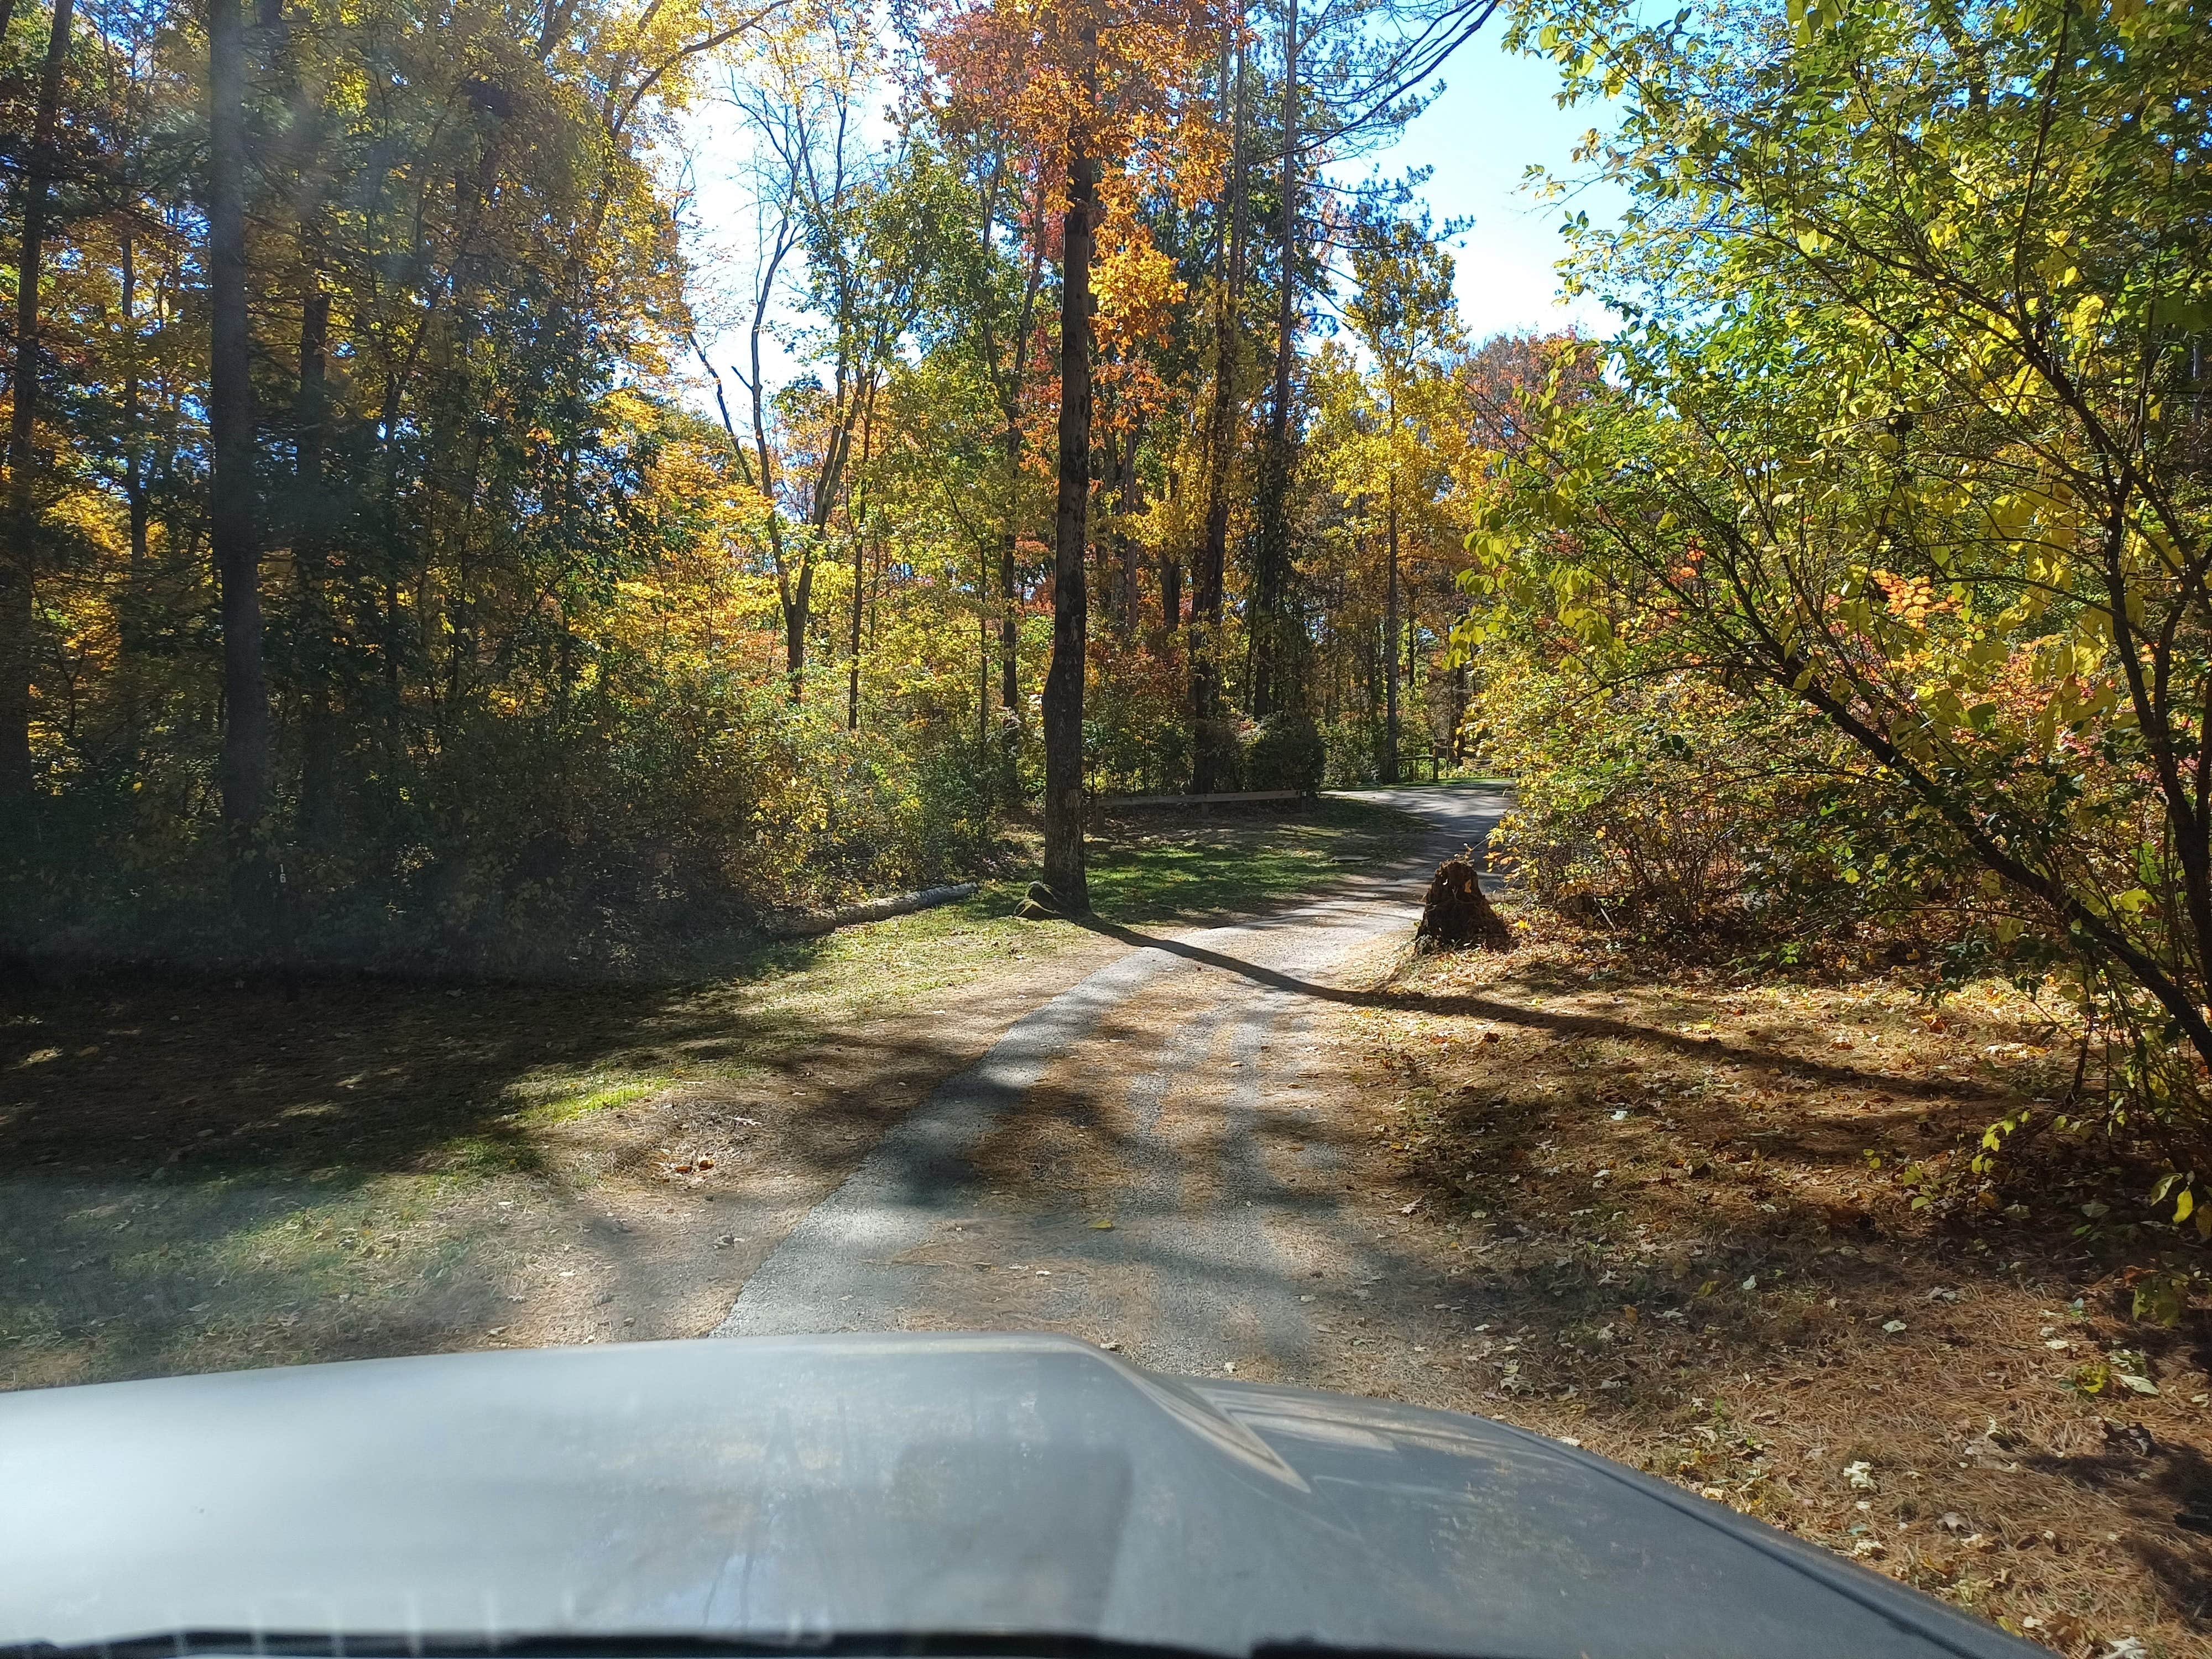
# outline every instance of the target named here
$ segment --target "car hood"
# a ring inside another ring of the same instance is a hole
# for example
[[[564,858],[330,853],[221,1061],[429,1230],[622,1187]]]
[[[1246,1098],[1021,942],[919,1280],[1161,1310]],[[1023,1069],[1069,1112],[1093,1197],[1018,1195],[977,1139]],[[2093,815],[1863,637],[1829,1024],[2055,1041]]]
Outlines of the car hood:
[[[726,1340],[447,1355],[61,1389],[0,1396],[0,1642],[86,1643],[169,1631],[428,1633],[461,1637],[752,1637],[803,1642],[856,1632],[1004,1633],[1162,1644],[1234,1656],[1278,1642],[1516,1659],[1609,1656],[2014,1655],[2039,1650],[1832,1555],[1592,1455],[1482,1419],[1283,1388],[1158,1378],[1070,1339],[1016,1335],[888,1335]]]

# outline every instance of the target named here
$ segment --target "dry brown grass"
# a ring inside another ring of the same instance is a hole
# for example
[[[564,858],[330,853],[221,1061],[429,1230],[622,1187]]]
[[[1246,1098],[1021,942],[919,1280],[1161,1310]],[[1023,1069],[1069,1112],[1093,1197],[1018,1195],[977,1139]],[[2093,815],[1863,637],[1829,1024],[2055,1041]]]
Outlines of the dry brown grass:
[[[2002,988],[1977,988],[1934,1010],[1907,969],[1795,980],[1634,963],[1595,937],[1522,913],[1528,943],[1510,957],[1465,953],[1413,962],[1394,975],[1379,1006],[1342,1015],[1337,1036],[1365,1061],[1358,1103],[1370,1145],[1362,1171],[1392,1212],[1415,1205],[1400,1237],[1466,1285],[1473,1310],[1414,1393],[1576,1440],[1859,1559],[2075,1656],[2136,1636],[2155,1655],[2212,1651],[2212,1316],[2194,1306],[2170,1329],[2131,1316],[2130,1274],[2178,1271],[2202,1290],[2205,1253],[2193,1235],[2141,1223],[2150,1170],[2093,1144],[1942,1218],[1914,1207],[1900,1171],[1955,1172],[2001,1111],[2063,1085],[2069,1057],[2033,1007]],[[2150,1396],[2118,1381],[2124,1370],[2150,1381]]]

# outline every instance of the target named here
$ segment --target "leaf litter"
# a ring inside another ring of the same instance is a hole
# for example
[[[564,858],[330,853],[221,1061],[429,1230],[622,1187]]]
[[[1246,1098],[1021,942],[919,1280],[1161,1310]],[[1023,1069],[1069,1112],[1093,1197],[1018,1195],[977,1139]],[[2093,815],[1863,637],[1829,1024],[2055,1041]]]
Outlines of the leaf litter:
[[[1494,1416],[1580,1443],[1790,1530],[2077,1659],[2153,1659],[2212,1647],[2211,1289],[2197,1234],[2147,1224],[2142,1198],[2156,1173],[2125,1164],[2042,1171],[1981,1201],[1915,1205],[1963,1165],[1990,1121],[2053,1086],[2045,1072],[2068,1058],[2008,987],[1973,986],[1930,1014],[1919,981],[1873,966],[1786,977],[1633,959],[1604,939],[1521,909],[1525,944],[1513,957],[1445,955],[1390,965],[1376,1006],[1333,1014],[1340,1045],[1366,1063],[1348,1110],[1373,1132],[1347,1133],[1374,1203],[1464,1312],[1421,1316],[1445,1347],[1387,1370],[1370,1348],[1330,1382]],[[1510,1350],[1479,1331],[1519,1329]]]

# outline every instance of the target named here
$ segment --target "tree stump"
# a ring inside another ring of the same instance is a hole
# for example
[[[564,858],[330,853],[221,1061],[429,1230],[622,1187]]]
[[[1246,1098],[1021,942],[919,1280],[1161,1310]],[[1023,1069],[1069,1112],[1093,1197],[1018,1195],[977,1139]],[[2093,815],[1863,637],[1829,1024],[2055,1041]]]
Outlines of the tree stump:
[[[1514,946],[1510,930],[1484,895],[1471,848],[1468,853],[1442,864],[1428,888],[1415,939],[1433,948],[1451,949],[1476,948],[1504,951]]]

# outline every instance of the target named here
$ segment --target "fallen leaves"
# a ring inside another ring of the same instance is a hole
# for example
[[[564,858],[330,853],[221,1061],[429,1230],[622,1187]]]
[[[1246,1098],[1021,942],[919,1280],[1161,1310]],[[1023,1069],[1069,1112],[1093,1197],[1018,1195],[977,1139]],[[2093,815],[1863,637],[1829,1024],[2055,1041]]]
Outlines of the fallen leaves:
[[[2094,1542],[2107,1522],[2142,1528],[2150,1487],[2196,1449],[2203,1416],[2180,1403],[2208,1385],[2192,1346],[2145,1335],[2130,1353],[2124,1322],[2172,1330],[2149,1271],[2174,1272],[2182,1326],[2189,1326],[2186,1240],[2122,1235],[2124,1172],[2110,1170],[2024,1206],[2002,1187],[1934,1214],[1909,1200],[1943,1188],[2015,1081],[1965,1085],[1994,1042],[2008,1066],[2036,1060],[2009,1005],[1967,996],[1932,1018],[1895,988],[1767,984],[1713,998],[1657,968],[1649,987],[1620,981],[1607,1035],[1517,1045],[1513,1057],[1429,1040],[1458,1021],[1425,1009],[1372,1016],[1395,1054],[1398,1111],[1376,1144],[1401,1183],[1391,1200],[1430,1235],[1485,1318],[1528,1321],[1520,1352],[1475,1337],[1433,1402],[1492,1413],[1549,1434],[1569,1429],[1592,1446],[2021,1630],[2085,1659],[2131,1630],[2177,1653],[2188,1614],[2140,1565]],[[1441,988],[1542,1008],[1540,939],[1507,963],[1428,962],[1415,970],[1431,1005]],[[2170,1501],[2154,1519],[2167,1548],[2212,1530],[2210,1498],[2180,1519]],[[1721,1056],[1685,1044],[1726,1000],[1735,1048]],[[2146,1420],[2106,1432],[2082,1395],[2097,1391],[2103,1413]],[[1784,1021],[1733,1013],[1753,1003],[1803,1011]],[[2080,1230],[2084,1203],[2106,1204],[2102,1230]]]

